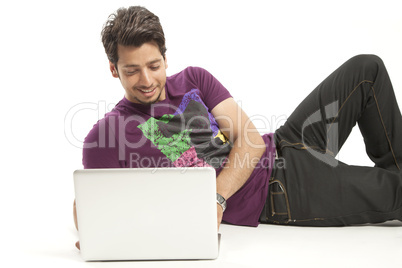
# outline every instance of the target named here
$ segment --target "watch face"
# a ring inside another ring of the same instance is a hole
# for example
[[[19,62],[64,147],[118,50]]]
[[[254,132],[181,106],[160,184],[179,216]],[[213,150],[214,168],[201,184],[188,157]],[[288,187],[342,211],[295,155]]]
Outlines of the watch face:
[[[222,196],[217,193],[217,201],[221,206],[223,210],[223,212],[226,208],[226,201]]]

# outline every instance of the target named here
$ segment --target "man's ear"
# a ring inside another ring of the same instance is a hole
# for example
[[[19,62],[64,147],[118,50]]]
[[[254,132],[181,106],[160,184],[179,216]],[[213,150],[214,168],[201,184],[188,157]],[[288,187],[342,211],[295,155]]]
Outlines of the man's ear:
[[[115,78],[119,78],[118,72],[116,67],[113,63],[109,61],[110,70],[112,74],[113,77]]]

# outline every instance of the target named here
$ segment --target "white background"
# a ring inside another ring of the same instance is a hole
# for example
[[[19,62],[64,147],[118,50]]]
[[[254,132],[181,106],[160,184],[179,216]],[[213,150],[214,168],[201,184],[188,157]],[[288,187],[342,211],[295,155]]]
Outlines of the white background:
[[[262,133],[273,132],[279,125],[277,118],[289,116],[298,103],[333,70],[353,55],[366,53],[377,54],[384,60],[392,80],[398,101],[402,105],[402,19],[397,1],[305,1],[203,1],[17,1],[1,4],[0,28],[1,76],[1,178],[0,197],[2,214],[0,230],[1,238],[1,260],[6,261],[13,260],[9,267],[19,264],[34,264],[41,262],[43,266],[58,266],[76,253],[73,246],[77,236],[74,230],[72,216],[73,188],[72,171],[82,167],[80,144],[97,119],[123,97],[124,93],[118,79],[112,78],[100,39],[101,29],[109,14],[121,6],[142,5],[158,15],[164,28],[167,42],[168,76],[188,66],[200,66],[208,70],[227,87],[249,116],[263,116],[267,119],[255,123]],[[372,165],[365,155],[364,145],[356,128],[338,156],[342,162],[360,165]]]

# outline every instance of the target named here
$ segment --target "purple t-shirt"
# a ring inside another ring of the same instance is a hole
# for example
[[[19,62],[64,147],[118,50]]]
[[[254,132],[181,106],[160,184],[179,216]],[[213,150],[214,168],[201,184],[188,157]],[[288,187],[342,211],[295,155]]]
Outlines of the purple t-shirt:
[[[167,78],[165,87],[166,99],[151,105],[146,105],[133,103],[124,98],[102,119],[98,121],[85,139],[83,153],[83,164],[85,169],[94,168],[182,167],[195,167],[210,166],[214,167],[218,175],[223,167],[231,149],[232,145],[221,131],[211,112],[216,105],[231,96],[218,80],[205,70],[197,67],[189,67],[179,73]],[[227,200],[227,208],[223,216],[223,221],[239,225],[258,226],[258,220],[267,196],[269,177],[271,173],[275,150],[272,133],[263,136],[267,149],[246,183],[232,197]]]

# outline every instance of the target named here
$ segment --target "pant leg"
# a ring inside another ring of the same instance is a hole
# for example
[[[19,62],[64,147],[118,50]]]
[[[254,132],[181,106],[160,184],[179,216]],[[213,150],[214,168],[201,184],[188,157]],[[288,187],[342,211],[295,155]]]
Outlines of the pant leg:
[[[275,137],[281,147],[305,148],[317,157],[325,161],[327,156],[328,164],[337,165],[329,162],[333,159],[329,156],[335,156],[344,143],[357,122],[362,133],[366,146],[366,150],[371,160],[379,167],[400,170],[402,163],[402,118],[388,74],[382,61],[379,57],[372,55],[360,55],[350,59],[336,70],[315,89],[309,95],[295,110],[284,125],[276,131]]]
[[[284,125],[276,131],[275,138],[280,155],[284,158],[285,164],[283,187],[279,189],[286,192],[289,214],[280,217],[287,218],[281,223],[328,226],[353,224],[369,222],[381,222],[393,219],[401,219],[402,195],[400,167],[402,156],[402,119],[388,75],[381,59],[372,55],[360,55],[349,60],[327,78],[300,104]],[[347,138],[357,121],[365,141],[367,153],[377,167],[363,167],[349,166],[336,160],[335,156]],[[267,213],[267,221],[270,222],[269,218],[272,213]],[[270,204],[266,207],[276,207]]]
[[[378,223],[395,219],[402,220],[402,172],[373,167],[351,166],[340,162],[335,168],[316,158],[306,150],[287,147],[282,150],[284,168],[275,170],[270,182],[268,199],[265,208],[266,218],[260,222],[305,226],[342,226],[367,223]]]

